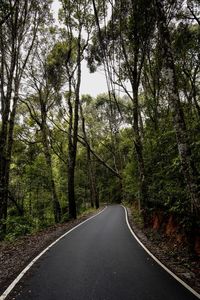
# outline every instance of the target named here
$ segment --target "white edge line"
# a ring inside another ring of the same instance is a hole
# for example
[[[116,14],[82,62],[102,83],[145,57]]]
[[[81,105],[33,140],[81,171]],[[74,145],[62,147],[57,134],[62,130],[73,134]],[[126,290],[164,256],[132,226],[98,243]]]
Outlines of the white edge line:
[[[128,227],[130,231],[133,236],[142,247],[157,263],[167,272],[180,283],[193,294],[199,299],[200,299],[200,294],[198,293],[187,284],[170,270],[159,260],[146,248],[133,231],[130,225],[128,220],[128,216],[127,209],[122,205],[121,205],[124,209],[125,210],[126,222]]]
[[[10,293],[16,285],[30,268],[31,268],[36,261],[46,252],[59,241],[74,230],[85,223],[102,213],[107,207],[107,205],[103,210],[91,217],[80,223],[65,233],[57,239],[46,248],[29,263],[14,280],[7,288],[0,297],[0,300],[4,300]]]

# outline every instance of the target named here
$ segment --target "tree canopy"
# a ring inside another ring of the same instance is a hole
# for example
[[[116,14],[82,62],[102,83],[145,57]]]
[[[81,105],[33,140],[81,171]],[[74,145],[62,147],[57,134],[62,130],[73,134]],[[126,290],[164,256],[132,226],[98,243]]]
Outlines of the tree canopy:
[[[52,1],[13,0],[0,2],[0,200],[0,238],[10,239],[54,223],[67,221],[89,207],[99,208],[100,203],[120,203],[124,201],[136,203],[144,221],[148,223],[152,211],[160,209],[167,214],[173,213],[187,231],[199,226],[200,202],[200,86],[200,30],[199,1],[123,0],[104,1],[92,0],[60,0],[60,7],[57,22],[52,18]],[[94,97],[90,95],[81,95],[80,89],[84,75],[83,64],[86,60],[90,72],[104,71],[108,91]]]

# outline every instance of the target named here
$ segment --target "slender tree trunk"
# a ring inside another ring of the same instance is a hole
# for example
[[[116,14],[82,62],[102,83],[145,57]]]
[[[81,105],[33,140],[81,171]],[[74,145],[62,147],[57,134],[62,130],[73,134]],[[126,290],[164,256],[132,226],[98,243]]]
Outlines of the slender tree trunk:
[[[2,107],[2,117],[0,133],[0,232],[5,233],[6,229],[6,225],[1,222],[7,219],[7,214],[8,190],[9,182],[10,158],[12,150],[12,143],[11,143],[14,125],[14,121],[16,108],[16,103],[14,98],[13,109],[10,118],[10,106],[12,94],[12,89],[13,79],[15,67],[15,55],[13,54],[11,65],[10,76],[8,82],[6,95],[2,92],[3,99],[1,99]],[[3,86],[1,86],[1,90],[3,90]],[[13,46],[13,52],[14,50],[14,44]]]
[[[90,199],[91,207],[94,208],[95,198],[95,192],[93,188],[93,183],[92,172],[91,163],[90,150],[89,153],[87,148],[87,161],[88,167],[87,165],[88,169],[89,182],[90,194]]]
[[[194,78],[191,79],[191,83],[192,93],[193,100],[195,105],[198,116],[199,118],[200,116],[200,107],[198,103],[197,96],[197,91],[195,81],[196,74],[195,73]],[[195,72],[197,72],[196,69]]]
[[[191,212],[198,215],[200,207],[199,206],[199,187],[197,183],[197,171],[193,163],[191,156],[191,152],[184,116],[179,96],[177,80],[175,67],[171,44],[170,35],[163,7],[162,0],[154,0],[155,9],[157,18],[159,32],[161,40],[163,53],[162,53],[164,60],[165,76],[168,84],[167,88],[168,88],[169,105],[172,113],[173,121],[174,128],[176,133],[176,137],[181,164],[182,170],[191,202]]]
[[[144,135],[144,126],[142,117],[141,108],[139,108],[139,118],[140,130],[141,134],[141,138],[143,141],[145,136]]]
[[[61,218],[61,210],[56,191],[56,189],[53,174],[52,165],[52,161],[51,156],[49,143],[48,138],[47,126],[46,121],[47,116],[46,115],[46,108],[45,104],[41,102],[41,114],[42,120],[41,125],[42,139],[45,157],[48,168],[50,174],[50,178],[51,192],[54,215],[54,218],[56,223],[60,222]]]
[[[50,174],[50,181],[51,189],[52,201],[54,214],[54,218],[56,223],[60,222],[61,218],[61,212],[60,203],[59,203],[56,191],[56,189],[53,174],[52,165],[51,154],[50,154],[46,139],[46,136],[44,141],[43,139],[43,144],[45,155],[46,161]],[[43,138],[44,140],[44,135]]]
[[[5,150],[3,149],[3,152],[1,152],[0,157],[0,239],[2,238],[6,230],[6,227],[3,221],[6,220],[7,212],[7,192],[6,175],[5,177],[7,167],[5,166],[7,165],[6,156]],[[4,147],[0,147],[2,148]]]
[[[148,201],[147,194],[148,189],[146,180],[144,160],[143,155],[143,149],[140,130],[139,125],[139,105],[138,92],[140,81],[141,76],[141,72],[144,62],[145,50],[141,48],[141,44],[139,34],[139,25],[138,8],[139,2],[131,0],[132,5],[131,10],[131,16],[134,21],[132,27],[133,50],[132,53],[133,61],[130,65],[129,56],[128,54],[130,50],[126,48],[126,43],[123,38],[123,36],[121,33],[121,43],[122,51],[127,68],[129,80],[131,85],[133,95],[131,98],[133,105],[133,125],[134,141],[134,145],[137,157],[138,168],[139,174],[139,206],[144,210]],[[123,21],[124,20],[120,19],[120,28],[123,24]]]
[[[73,154],[69,152],[68,167],[68,192],[69,210],[69,218],[72,219],[76,219],[77,215],[76,206],[75,194],[74,183],[74,174],[75,170],[74,159]]]
[[[3,217],[6,221],[7,217],[7,205],[9,194],[9,189],[10,173],[10,169],[11,159],[13,144],[13,137],[15,121],[16,112],[18,99],[18,92],[19,86],[17,86],[14,98],[13,99],[13,105],[12,110],[10,113],[10,117],[8,123],[7,140],[6,155],[6,159],[5,170],[4,168],[5,173],[4,190],[5,188],[4,194],[5,200],[3,210]]]
[[[71,95],[69,95],[68,101],[70,120],[69,120],[68,143],[68,191],[69,211],[69,217],[75,219],[76,219],[77,215],[76,206],[75,192],[74,179],[75,175],[76,157],[77,151],[78,131],[79,111],[80,95],[81,73],[81,28],[79,31],[78,41],[77,66],[77,78],[75,94],[74,113],[73,115],[73,110],[71,102]],[[70,89],[71,91],[71,86]]]
[[[138,89],[139,88],[132,86],[133,92],[133,119],[134,139],[134,144],[136,152],[138,164],[139,176],[139,184],[140,198],[140,202],[139,206],[143,208],[145,208],[147,201],[147,189],[146,182],[145,169],[143,155],[143,149],[140,132],[139,125],[139,114],[138,95]]]
[[[0,134],[0,188],[0,220],[6,220],[7,216],[7,207],[9,188],[10,167],[12,150],[13,146],[13,138],[14,126],[16,111],[18,96],[15,96],[13,100],[13,107],[9,119],[7,119],[8,115],[2,122],[2,130]],[[6,230],[6,226],[4,224],[2,228],[4,232]],[[1,229],[1,224],[0,226],[0,231]]]
[[[68,100],[69,118],[68,137],[68,163],[67,168],[68,166],[68,195],[69,213],[69,217],[75,219],[76,217],[76,203],[75,199],[74,182],[75,163],[74,158],[73,140],[72,136],[73,132],[73,109],[71,101],[72,93],[71,81],[71,77],[69,77],[69,91]]]
[[[90,189],[91,201],[91,205],[93,208],[95,204],[95,208],[98,209],[99,207],[99,200],[96,187],[96,177],[95,175],[93,161],[91,160],[90,149],[87,149],[88,161],[88,171],[89,175]]]
[[[23,203],[19,204],[12,194],[9,192],[8,195],[9,200],[14,204],[18,212],[19,217],[20,216],[23,216],[24,214],[24,207]]]
[[[76,207],[75,193],[74,186],[75,165],[75,159],[74,148],[72,140],[72,130],[71,125],[69,125],[68,140],[68,193],[69,211],[69,218],[74,218],[75,220],[77,216]],[[72,119],[73,117],[71,114],[70,116],[70,123],[72,123]]]
[[[84,139],[86,142],[87,160],[88,166],[87,164],[88,169],[89,183],[90,191],[90,195],[91,207],[94,207],[94,204],[97,210],[99,207],[99,201],[96,186],[96,180],[94,168],[93,162],[91,158],[91,154],[89,141],[88,140],[86,131],[85,126],[85,119],[83,113],[82,105],[80,103],[80,113],[82,121],[82,128]]]
[[[5,182],[5,175],[4,177],[5,172],[6,156],[5,149],[6,143],[7,123],[7,119],[9,118],[5,118],[5,106],[6,104],[4,90],[3,88],[4,84],[4,68],[5,70],[4,61],[5,52],[4,49],[2,35],[2,29],[0,25],[0,41],[1,61],[1,70],[0,68],[1,76],[1,82],[0,86],[1,90],[1,117],[0,138],[0,240],[2,237],[4,229],[3,222],[3,212],[5,204],[5,194],[4,196],[5,191],[4,189],[5,185],[4,180]]]

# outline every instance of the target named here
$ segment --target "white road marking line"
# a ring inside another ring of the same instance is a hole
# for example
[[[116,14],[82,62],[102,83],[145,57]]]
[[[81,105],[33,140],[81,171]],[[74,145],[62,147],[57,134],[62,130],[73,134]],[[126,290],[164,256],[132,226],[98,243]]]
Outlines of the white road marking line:
[[[126,208],[122,205],[121,205],[124,209],[125,210],[126,222],[128,227],[130,231],[133,236],[142,247],[157,263],[167,272],[180,283],[193,294],[199,299],[200,299],[200,294],[198,293],[187,284],[170,270],[159,260],[146,248],[133,231],[129,223],[128,218],[128,214]]]
[[[94,218],[103,212],[108,207],[106,206],[103,210],[88,219],[87,219],[74,227],[65,233],[57,239],[46,248],[30,262],[22,271],[14,280],[3,293],[0,297],[0,300],[4,300],[10,293],[16,285],[21,279],[24,275],[33,265],[39,258],[53,246],[59,241],[74,230],[85,223]]]

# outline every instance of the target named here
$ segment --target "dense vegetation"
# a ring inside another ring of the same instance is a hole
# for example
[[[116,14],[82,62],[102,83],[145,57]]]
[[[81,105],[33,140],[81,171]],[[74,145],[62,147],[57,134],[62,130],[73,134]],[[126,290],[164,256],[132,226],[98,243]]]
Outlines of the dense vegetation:
[[[76,218],[78,213],[91,206],[98,208],[100,202],[117,203],[123,201],[136,202],[146,223],[152,211],[158,209],[167,214],[172,213],[188,232],[199,226],[200,198],[200,91],[199,82],[200,60],[200,33],[199,0],[182,1],[140,0],[97,1],[93,0],[62,0],[59,15],[59,26],[53,21],[51,10],[52,1],[6,0],[0,2],[0,191],[0,238],[12,238],[58,222],[63,222],[71,218]],[[90,71],[104,70],[109,92],[95,97],[88,95],[79,95],[82,76],[82,63],[86,60]]]

